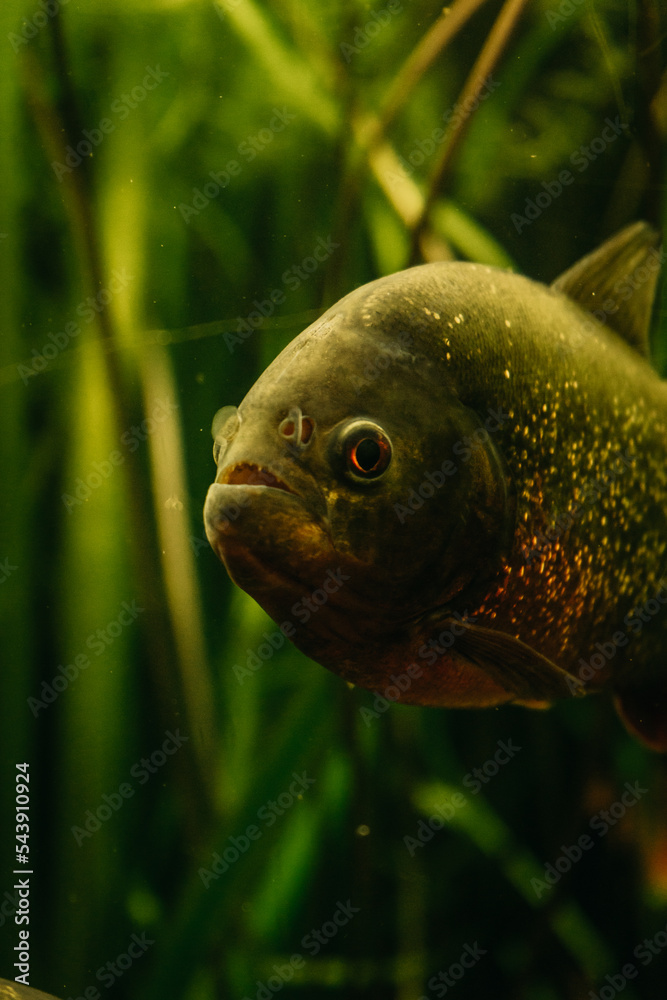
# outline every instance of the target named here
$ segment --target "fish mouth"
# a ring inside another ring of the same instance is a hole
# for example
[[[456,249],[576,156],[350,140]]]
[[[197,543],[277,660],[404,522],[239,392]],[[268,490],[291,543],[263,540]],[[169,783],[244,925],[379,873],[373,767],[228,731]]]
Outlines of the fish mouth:
[[[317,519],[310,516],[310,510],[303,497],[267,468],[254,463],[242,461],[221,471],[217,480],[209,487],[204,508],[204,523],[209,543],[237,585],[258,599],[258,594],[281,590],[295,593],[293,600],[302,595],[303,587],[301,580],[303,569],[323,547],[327,551],[329,540],[324,528]]]
[[[204,520],[209,543],[228,568],[232,553],[246,552],[249,560],[251,547],[272,548],[270,538],[294,531],[294,520],[299,519],[301,532],[305,527],[304,514],[306,510],[303,497],[266,466],[244,460],[232,464],[220,471],[215,481],[209,488],[204,509]]]
[[[242,462],[228,468],[217,481],[219,484],[231,486],[235,485],[265,487],[272,489],[281,490],[294,495],[299,494],[268,469],[254,463]]]

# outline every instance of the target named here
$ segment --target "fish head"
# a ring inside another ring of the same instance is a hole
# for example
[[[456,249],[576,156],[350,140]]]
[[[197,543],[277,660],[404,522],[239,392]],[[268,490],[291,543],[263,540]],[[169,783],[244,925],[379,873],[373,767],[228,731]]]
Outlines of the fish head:
[[[414,626],[421,617],[489,576],[507,542],[511,516],[507,474],[479,415],[463,403],[402,322],[383,321],[370,327],[342,310],[332,310],[294,340],[265,371],[238,407],[225,407],[215,417],[213,429],[217,475],[205,501],[206,536],[234,581],[258,602],[277,623],[291,622],[297,629],[293,642],[311,657],[336,670],[341,663],[350,664]]]

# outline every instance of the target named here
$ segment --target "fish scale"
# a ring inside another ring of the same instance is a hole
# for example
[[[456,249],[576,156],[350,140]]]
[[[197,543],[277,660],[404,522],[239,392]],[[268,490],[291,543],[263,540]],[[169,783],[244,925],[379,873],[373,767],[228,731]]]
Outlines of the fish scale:
[[[667,562],[667,388],[647,361],[651,308],[662,255],[655,232],[642,222],[622,231],[548,287],[511,272],[464,262],[432,263],[382,278],[350,293],[293,341],[260,377],[216,439],[218,474],[206,500],[205,521],[210,542],[235,580],[280,624],[297,601],[316,589],[327,568],[338,566],[348,580],[291,638],[311,658],[356,684],[381,692],[397,674],[407,677],[399,697],[407,704],[473,708],[512,702],[535,707],[607,687],[629,729],[654,749],[667,749],[667,675],[663,661]],[[360,377],[382,356],[385,365],[369,382]],[[309,427],[307,440],[292,441],[301,425]],[[265,473],[263,483],[246,471],[250,466]]]
[[[588,329],[570,338],[570,355],[538,356],[550,340],[536,343],[537,354],[508,361],[509,374],[522,380],[519,420],[499,446],[503,449],[515,482],[524,484],[518,499],[516,545],[507,566],[509,578],[503,594],[486,603],[497,624],[527,641],[539,644],[540,650],[562,664],[595,651],[595,643],[606,641],[628,612],[654,595],[665,568],[665,471],[659,457],[665,453],[665,388],[635,353],[629,354],[623,343],[614,342],[608,330],[601,336]],[[520,556],[523,545],[530,548],[536,531],[544,531],[562,512],[576,505],[585,483],[610,469],[614,454],[633,455],[633,462],[573,526],[527,566]],[[657,659],[656,649],[646,642],[632,648],[632,667],[635,671]],[[535,432],[534,415],[547,406],[541,439]],[[599,390],[599,378],[618,388],[611,396]],[[550,372],[547,381],[531,379],[532,368]],[[510,395],[504,394],[499,384],[500,399],[515,418]],[[537,325],[528,318],[526,329],[535,330]],[[608,670],[599,674],[598,683],[605,682]],[[545,464],[544,457],[552,453],[552,461]]]

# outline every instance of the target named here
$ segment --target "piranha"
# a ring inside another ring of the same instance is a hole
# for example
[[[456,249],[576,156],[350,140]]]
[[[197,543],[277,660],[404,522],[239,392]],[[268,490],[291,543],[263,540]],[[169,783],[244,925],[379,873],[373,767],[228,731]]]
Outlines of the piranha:
[[[623,230],[547,286],[504,270],[467,262],[433,262],[380,278],[348,294],[293,340],[259,378],[239,406],[220,409],[212,423],[217,477],[207,493],[204,516],[208,540],[238,586],[252,596],[303,653],[350,682],[406,704],[474,708],[513,703],[533,707],[608,689],[627,728],[652,749],[667,751],[667,388],[648,361],[648,334],[656,283],[663,257],[656,231],[641,221]]]

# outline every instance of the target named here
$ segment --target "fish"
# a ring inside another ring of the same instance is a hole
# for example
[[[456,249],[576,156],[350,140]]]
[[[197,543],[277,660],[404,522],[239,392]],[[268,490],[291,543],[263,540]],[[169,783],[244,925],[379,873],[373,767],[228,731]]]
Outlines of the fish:
[[[55,997],[17,982],[0,978],[0,1000],[58,1000]]]
[[[206,494],[204,521],[208,540],[235,583],[252,597],[279,626],[273,647],[288,637],[304,654],[350,683],[402,704],[474,709],[513,703],[536,709],[601,690],[610,694],[628,731],[653,750],[667,752],[667,387],[649,360],[649,333],[656,286],[664,256],[658,232],[643,221],[621,230],[547,286],[511,271],[466,261],[425,263],[372,281],[347,294],[286,346],[237,405],[223,406],[213,418],[215,480]]]

